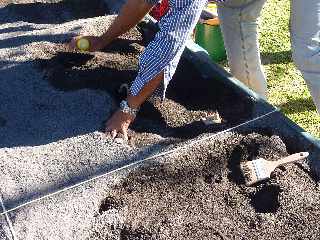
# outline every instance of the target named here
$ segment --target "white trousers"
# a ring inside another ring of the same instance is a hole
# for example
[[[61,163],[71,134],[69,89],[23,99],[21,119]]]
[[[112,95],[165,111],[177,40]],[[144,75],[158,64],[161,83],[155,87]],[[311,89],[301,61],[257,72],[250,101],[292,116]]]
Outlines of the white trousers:
[[[262,8],[266,0],[225,0],[227,1],[219,5],[218,9],[221,22],[221,26],[231,72],[238,79],[265,98],[267,90],[266,78],[261,63],[257,33],[258,21]],[[320,114],[320,0],[291,0],[291,16],[290,23],[293,58],[297,68],[301,71],[306,82],[318,111]]]

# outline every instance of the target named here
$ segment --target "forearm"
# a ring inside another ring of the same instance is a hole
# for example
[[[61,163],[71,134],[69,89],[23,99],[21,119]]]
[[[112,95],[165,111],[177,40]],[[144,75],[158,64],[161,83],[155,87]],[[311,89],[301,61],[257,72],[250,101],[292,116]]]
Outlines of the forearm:
[[[145,102],[146,99],[152,95],[152,94],[157,88],[163,80],[164,75],[162,71],[145,85],[139,93],[138,95],[134,96],[130,94],[127,99],[129,106],[133,108],[137,108],[140,107],[143,102]]]
[[[124,5],[121,10],[119,14],[106,32],[101,36],[105,45],[107,45],[113,41],[115,39],[129,30],[141,21],[146,14],[150,11],[153,6],[152,4],[148,3],[144,0],[128,0]]]

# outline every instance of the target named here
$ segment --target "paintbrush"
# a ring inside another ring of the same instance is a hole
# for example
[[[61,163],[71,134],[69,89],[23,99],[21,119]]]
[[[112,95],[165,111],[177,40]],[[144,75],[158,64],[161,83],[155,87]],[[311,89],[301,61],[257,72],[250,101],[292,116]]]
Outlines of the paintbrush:
[[[244,162],[240,163],[240,167],[244,177],[246,185],[249,186],[260,181],[270,178],[270,174],[278,167],[285,164],[295,162],[306,158],[310,155],[309,154],[308,152],[301,152],[286,157],[281,159],[277,161],[268,161],[262,158],[261,158],[251,161]]]

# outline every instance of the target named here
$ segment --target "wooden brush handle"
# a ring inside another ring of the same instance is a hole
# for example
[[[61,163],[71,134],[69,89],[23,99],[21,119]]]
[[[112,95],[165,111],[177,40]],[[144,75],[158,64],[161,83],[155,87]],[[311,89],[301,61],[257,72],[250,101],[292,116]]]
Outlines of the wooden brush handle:
[[[301,152],[299,153],[293,154],[287,157],[281,159],[277,161],[278,166],[293,162],[307,158],[309,155],[309,153],[307,152]]]

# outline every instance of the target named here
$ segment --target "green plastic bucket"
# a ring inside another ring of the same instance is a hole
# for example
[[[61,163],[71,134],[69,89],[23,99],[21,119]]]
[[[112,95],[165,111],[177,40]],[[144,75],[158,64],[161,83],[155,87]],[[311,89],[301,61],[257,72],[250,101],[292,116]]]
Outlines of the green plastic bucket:
[[[221,30],[219,25],[210,25],[203,23],[198,23],[195,30],[195,42],[202,47],[208,52],[210,56],[213,61],[218,62],[226,59],[226,52],[222,35]]]

